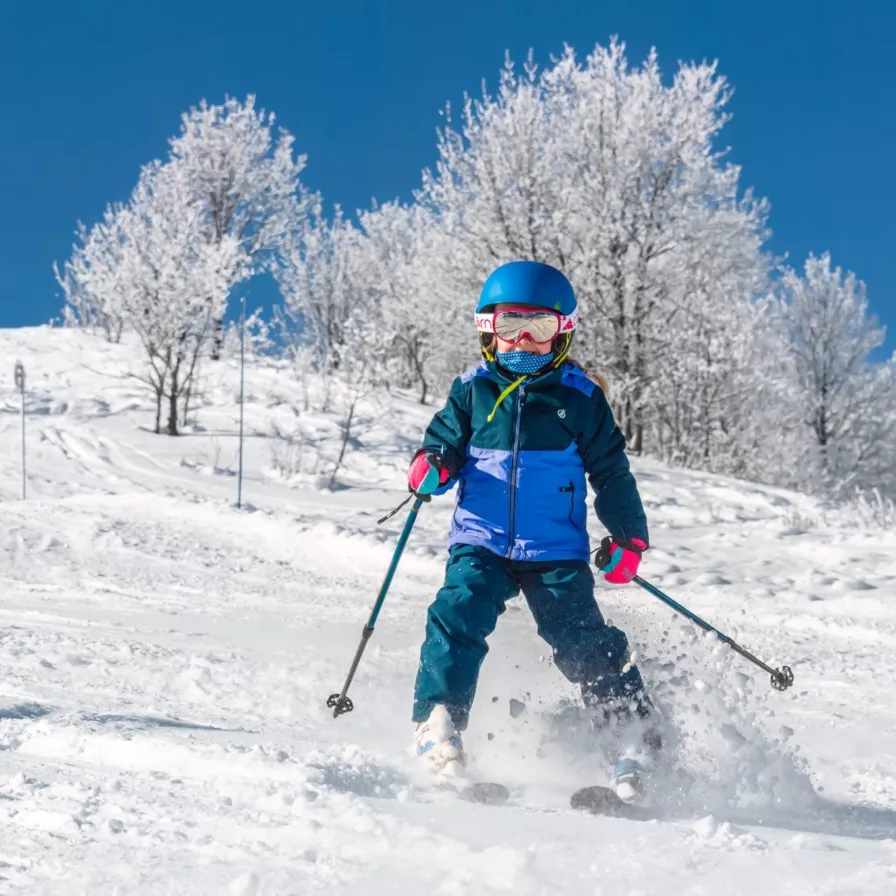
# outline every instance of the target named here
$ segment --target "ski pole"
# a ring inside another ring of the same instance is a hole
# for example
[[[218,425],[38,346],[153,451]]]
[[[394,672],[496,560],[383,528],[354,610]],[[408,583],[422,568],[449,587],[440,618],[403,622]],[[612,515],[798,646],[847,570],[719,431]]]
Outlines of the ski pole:
[[[399,561],[414,524],[423,499],[418,496],[413,505],[398,541],[397,545],[369,619],[363,630],[360,642],[341,693],[331,695],[327,701],[327,706],[333,710],[334,718],[353,710],[353,703],[347,694],[367,644],[373,633],[375,624],[390,586]]]
[[[674,610],[694,623],[707,632],[713,633],[723,642],[740,655],[758,667],[770,674],[772,687],[777,690],[784,691],[794,683],[794,676],[790,667],[785,665],[779,669],[774,669],[740,646],[732,639],[715,628],[685,607],[636,574],[632,580],[649,593],[663,602]]]

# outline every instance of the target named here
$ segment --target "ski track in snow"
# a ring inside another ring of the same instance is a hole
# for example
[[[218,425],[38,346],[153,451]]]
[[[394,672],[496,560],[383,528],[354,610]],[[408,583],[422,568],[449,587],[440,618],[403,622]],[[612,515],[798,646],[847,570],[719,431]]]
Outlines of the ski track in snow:
[[[642,822],[584,816],[566,808],[573,789],[606,780],[605,743],[589,734],[572,708],[575,692],[553,667],[523,602],[511,601],[491,642],[467,741],[477,772],[511,787],[511,803],[500,808],[468,804],[426,785],[409,754],[411,693],[427,605],[441,582],[451,498],[424,507],[351,693],[356,711],[335,721],[324,703],[340,687],[404,519],[403,513],[378,528],[375,520],[402,499],[403,468],[432,410],[396,396],[362,435],[336,490],[318,488],[310,474],[288,485],[270,472],[274,426],[332,433],[335,417],[304,412],[292,381],[268,366],[248,368],[246,510],[235,510],[237,370],[228,362],[209,370],[200,423],[179,440],[153,436],[147,395],[127,373],[129,351],[77,333],[41,328],[0,333],[0,894],[395,894],[399,893],[633,896],[755,893],[874,896],[896,893],[896,534],[862,531],[832,522],[805,496],[635,460],[654,541],[642,574],[773,665],[791,664],[797,683],[784,695],[770,690],[766,677],[640,591],[600,586],[598,596],[605,615],[626,630],[667,723],[668,767],[654,788],[660,819]],[[22,359],[28,373],[29,500],[19,500],[19,400],[12,383],[13,360]]]

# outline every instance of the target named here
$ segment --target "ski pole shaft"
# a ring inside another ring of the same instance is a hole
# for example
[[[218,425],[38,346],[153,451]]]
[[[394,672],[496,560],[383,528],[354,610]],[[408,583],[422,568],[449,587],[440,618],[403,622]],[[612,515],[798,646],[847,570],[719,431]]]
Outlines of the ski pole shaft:
[[[353,710],[353,704],[347,694],[366,647],[373,633],[375,625],[397,568],[400,559],[423,502],[422,498],[416,498],[400,536],[378,595],[367,623],[363,629],[361,638],[341,693],[332,695],[328,698],[327,706],[334,710],[334,718]]]
[[[640,587],[704,630],[715,635],[737,653],[770,675],[772,687],[781,691],[785,690],[793,684],[794,678],[793,672],[789,666],[784,666],[780,669],[774,669],[736,643],[733,639],[721,632],[691,611],[636,574],[633,579]]]

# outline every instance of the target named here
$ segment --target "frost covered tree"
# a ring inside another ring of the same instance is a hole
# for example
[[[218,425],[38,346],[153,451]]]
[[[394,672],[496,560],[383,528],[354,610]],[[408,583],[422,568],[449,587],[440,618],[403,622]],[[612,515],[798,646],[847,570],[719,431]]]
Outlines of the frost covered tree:
[[[475,336],[471,334],[469,310],[460,318],[450,291],[446,291],[439,266],[445,238],[431,215],[424,207],[390,202],[359,213],[357,225],[348,221],[338,206],[331,221],[318,214],[284,254],[277,276],[285,301],[280,316],[292,356],[304,358],[303,364],[328,375],[342,370],[349,355],[356,357],[360,348],[349,339],[348,324],[376,320],[378,354],[383,341],[387,350],[380,356],[382,383],[416,391],[424,403],[433,387],[445,385],[475,357]]]
[[[865,286],[853,273],[831,265],[829,252],[817,257],[812,255],[806,260],[802,275],[786,267],[779,283],[780,316],[792,378],[793,397],[798,406],[802,452],[793,466],[795,485],[829,495],[885,485],[890,491],[896,479],[896,365],[872,363],[871,353],[882,345],[886,330],[869,314]]]
[[[227,296],[236,284],[257,273],[271,270],[282,247],[293,242],[320,200],[305,189],[300,180],[306,157],[294,155],[294,138],[284,130],[274,133],[275,116],[255,108],[255,97],[249,96],[244,103],[229,98],[221,105],[200,104],[183,115],[180,134],[170,141],[170,151],[165,170],[166,183],[177,177],[178,183],[165,188],[164,198],[175,203],[166,213],[172,220],[179,215],[189,221],[197,255],[228,260],[229,268],[216,270],[216,284],[223,275],[228,283],[223,306],[216,295],[205,298],[215,304],[213,356],[220,350]],[[120,206],[109,206],[102,222],[89,229],[80,224],[77,233],[81,245],[74,245],[71,259],[55,272],[66,299],[65,319],[68,323],[103,330],[109,339],[118,340],[124,324],[117,304],[123,287],[100,293],[94,286],[101,281],[108,290],[114,272],[124,270],[119,257],[121,237],[114,234]],[[157,215],[163,197],[154,200]]]
[[[102,332],[108,341],[115,343],[120,341],[125,322],[125,313],[122,302],[122,259],[124,251],[124,236],[120,227],[123,219],[122,208],[119,204],[105,208],[103,219],[88,230],[83,223],[79,223],[76,234],[80,244],[73,244],[71,258],[64,263],[62,269],[54,262],[53,268],[56,279],[63,291],[66,303],[62,318],[68,326],[75,326]]]
[[[153,388],[158,398],[167,398],[167,434],[179,435],[179,420],[186,420],[202,358],[208,355],[215,324],[223,315],[235,270],[240,271],[241,247],[231,236],[210,243],[201,238],[205,225],[201,212],[189,199],[177,162],[164,165],[155,163],[145,167],[125,213],[126,263],[122,276],[127,287],[125,304],[128,322],[143,346],[145,367],[141,378]],[[156,432],[161,427],[157,411]]]
[[[556,263],[571,274],[562,245],[557,244],[569,234],[566,212],[570,199],[564,192],[569,168],[576,162],[550,153],[550,132],[562,131],[571,122],[558,120],[552,129],[547,125],[547,93],[537,79],[534,66],[527,66],[525,77],[518,78],[509,60],[502,74],[497,97],[485,93],[480,101],[466,98],[460,124],[455,125],[448,107],[446,125],[439,133],[436,169],[424,171],[422,187],[416,193],[417,201],[430,213],[439,232],[438,249],[429,254],[431,283],[441,285],[440,299],[465,321],[470,317],[471,302],[490,271],[503,262],[523,258]]]
[[[103,331],[113,341],[131,329],[140,338],[148,365],[141,375],[157,396],[157,430],[166,403],[170,433],[184,420],[202,359],[220,352],[227,301],[235,284],[261,271],[273,270],[284,300],[277,312],[281,348],[292,361],[310,404],[309,372],[323,388],[315,401],[342,414],[342,438],[330,479],[334,482],[372,394],[391,387],[413,390],[423,403],[479,356],[471,319],[475,298],[490,270],[515,258],[553,263],[570,277],[579,296],[581,315],[572,355],[610,379],[612,405],[632,451],[653,453],[671,462],[831,495],[875,488],[896,495],[896,362],[872,363],[884,333],[868,315],[863,285],[853,275],[831,268],[829,256],[808,259],[802,276],[786,268],[771,288],[766,203],[741,188],[741,170],[727,160],[721,141],[731,89],[713,64],[682,64],[664,80],[655,52],[633,67],[616,40],[580,60],[570,48],[543,70],[529,57],[520,70],[507,60],[494,93],[466,99],[458,121],[447,111],[434,170],[425,171],[413,204],[379,203],[349,219],[338,206],[329,218],[300,182],[306,159],[294,155],[292,136],[274,130],[274,116],[256,109],[254,97],[194,108],[185,114],[167,163],[147,166],[129,203],[111,207],[92,229],[80,226],[72,257],[56,274],[67,300],[66,320]]]
[[[752,439],[745,437],[756,412],[752,399],[758,393],[768,365],[756,362],[769,349],[768,306],[753,299],[766,289],[766,266],[761,251],[762,230],[745,235],[740,211],[736,207],[727,211],[716,207],[707,215],[702,236],[696,218],[691,222],[693,239],[700,242],[700,252],[693,252],[694,264],[666,274],[677,292],[668,296],[662,311],[663,330],[652,337],[659,355],[650,362],[650,383],[643,396],[646,404],[645,429],[650,451],[674,463],[713,471],[744,474],[749,465]]]
[[[374,309],[368,308],[351,313],[344,322],[342,350],[339,369],[333,373],[335,392],[334,410],[339,409],[341,438],[338,453],[330,475],[329,486],[334,486],[348,450],[364,429],[383,416],[381,411],[375,418],[369,415],[363,420],[360,413],[363,402],[369,402],[382,409],[379,399],[388,381],[388,365],[391,355],[391,346],[380,315]]]
[[[210,247],[232,241],[240,251],[230,254],[233,266],[229,274],[231,288],[248,276],[273,269],[278,250],[293,240],[318,202],[302,185],[300,177],[306,163],[306,156],[294,156],[294,137],[284,130],[274,135],[275,115],[255,107],[255,97],[250,95],[243,104],[232,97],[217,105],[204,102],[183,115],[180,134],[171,140],[170,159],[177,163],[174,169],[183,177],[186,202],[198,213],[200,225],[197,238]],[[214,356],[219,352],[223,321],[223,308],[214,321],[216,335]]]
[[[364,424],[360,412],[363,403],[374,398],[390,384],[390,366],[395,362],[395,332],[384,318],[382,297],[386,294],[369,236],[345,218],[337,206],[332,222],[317,214],[300,239],[284,252],[282,265],[277,274],[284,301],[278,312],[281,340],[301,382],[305,382],[311,373],[319,375],[325,384],[322,405],[339,414],[341,438],[329,476],[329,485],[334,485],[348,449]]]
[[[439,219],[451,249],[444,254],[446,280],[458,309],[466,307],[491,267],[517,257],[545,261],[564,270],[576,286],[583,312],[575,350],[587,364],[610,374],[613,404],[632,451],[657,447],[645,443],[645,421],[668,400],[660,387],[663,368],[685,350],[676,337],[697,313],[709,327],[717,308],[749,303],[763,287],[767,263],[760,250],[765,237],[766,205],[739,191],[740,171],[714,146],[725,123],[729,89],[712,65],[681,65],[670,85],[664,85],[655,53],[639,68],[630,68],[621,44],[614,42],[579,62],[570,48],[551,67],[539,72],[530,59],[520,76],[508,61],[495,96],[467,99],[459,128],[450,121],[439,135],[439,159],[434,171],[426,173],[417,199]],[[695,300],[694,283],[701,284],[704,293]]]
[[[306,357],[309,366],[325,373],[338,371],[344,364],[346,353],[350,351],[346,330],[349,320],[377,314],[375,296],[369,288],[369,272],[364,268],[367,255],[364,234],[344,216],[337,206],[331,223],[321,214],[314,215],[304,233],[283,251],[283,262],[275,274],[284,300],[280,313],[281,331],[284,343],[294,359]]]
[[[161,432],[163,412],[167,413],[166,433],[177,436],[188,412],[202,358],[208,354],[214,322],[222,315],[235,270],[239,270],[240,246],[231,237],[210,243],[202,238],[205,226],[200,210],[189,201],[185,180],[175,163],[146,165],[128,202],[107,208],[102,221],[89,230],[80,229],[82,245],[75,250],[59,276],[71,310],[81,324],[100,326],[111,337],[119,338],[124,329],[135,335],[142,349],[139,368],[130,374],[151,387],[155,401],[155,432]]]
[[[406,206],[392,202],[359,215],[359,225],[366,237],[367,260],[364,267],[370,292],[375,295],[384,325],[393,336],[392,345],[394,380],[397,385],[417,392],[421,403],[425,403],[434,387],[446,384],[475,358],[475,335],[472,331],[470,312],[459,316],[451,295],[445,290],[440,270],[443,236],[431,214],[419,205]]]

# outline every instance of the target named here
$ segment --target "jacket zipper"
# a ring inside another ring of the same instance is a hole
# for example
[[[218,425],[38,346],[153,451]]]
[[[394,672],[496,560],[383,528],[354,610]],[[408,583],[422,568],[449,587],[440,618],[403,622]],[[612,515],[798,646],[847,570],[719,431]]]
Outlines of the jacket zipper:
[[[521,386],[518,392],[517,412],[514,427],[514,436],[510,482],[510,510],[508,547],[505,556],[509,558],[513,549],[515,538],[515,500],[516,496],[519,449],[522,413],[526,398],[525,386]]]

